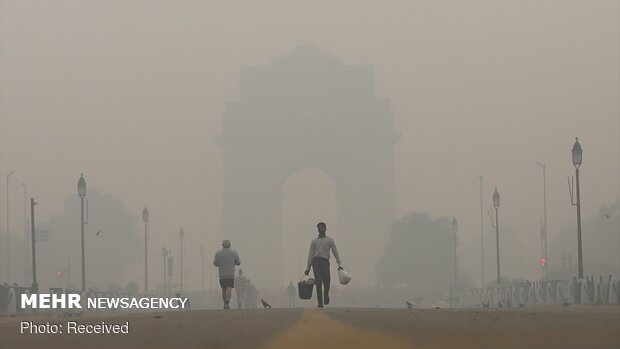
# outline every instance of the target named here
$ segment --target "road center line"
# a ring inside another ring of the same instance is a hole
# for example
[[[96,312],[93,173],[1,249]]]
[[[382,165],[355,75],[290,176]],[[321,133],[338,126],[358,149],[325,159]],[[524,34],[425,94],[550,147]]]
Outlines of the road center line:
[[[331,349],[354,348],[358,349],[371,348],[393,349],[408,348],[412,348],[411,344],[398,337],[381,333],[374,331],[355,327],[333,319],[319,310],[305,310],[301,317],[295,325],[284,331],[277,334],[265,342],[260,349],[288,349],[292,348],[301,349],[313,349],[318,348]]]

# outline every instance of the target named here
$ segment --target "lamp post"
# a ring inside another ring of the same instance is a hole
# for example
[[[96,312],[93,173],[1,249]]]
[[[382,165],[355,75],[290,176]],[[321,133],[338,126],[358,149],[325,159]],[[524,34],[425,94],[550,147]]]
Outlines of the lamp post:
[[[81,202],[81,250],[82,272],[82,289],[83,293],[86,289],[85,284],[85,255],[84,232],[84,225],[86,224],[84,220],[84,199],[86,195],[86,182],[82,174],[81,174],[77,184],[78,190],[78,194],[80,198]]]
[[[168,293],[168,289],[167,275],[166,271],[167,269],[167,262],[168,252],[165,246],[163,248],[162,246],[163,266],[163,282],[164,294],[166,294]]]
[[[174,259],[171,253],[171,250],[168,250],[167,263],[168,261],[168,284],[169,292],[171,293],[172,284],[173,268],[173,263]]]
[[[11,277],[10,272],[11,274],[10,261],[10,232],[9,234],[10,227],[9,223],[10,219],[9,208],[9,181],[10,177],[14,172],[13,170],[6,175],[6,240],[7,262],[7,281],[10,281]]]
[[[577,226],[578,248],[578,275],[579,279],[583,279],[583,269],[582,246],[581,223],[580,196],[580,188],[579,169],[582,163],[582,148],[576,137],[575,142],[572,149],[572,158],[573,164],[575,168],[576,174],[576,197],[577,219]]]
[[[453,291],[453,295],[450,299],[454,300],[455,294],[457,287],[457,237],[458,225],[457,221],[455,217],[453,217],[451,225],[452,225],[453,241],[453,254],[454,270]]]
[[[495,219],[496,237],[497,262],[497,284],[500,285],[501,283],[500,262],[499,235],[499,230],[498,211],[500,204],[500,196],[496,188],[495,188],[492,199],[495,210],[496,215]]]
[[[204,261],[205,249],[203,245],[201,243],[200,250],[201,257],[202,273],[202,290],[204,293],[205,289],[205,272],[204,270],[205,266]]]
[[[32,265],[32,276],[33,274],[31,293],[38,293],[38,288],[36,268],[36,255],[35,224],[35,214],[34,210],[36,203],[32,197],[31,200],[31,231]]]
[[[144,226],[144,255],[145,265],[144,286],[145,294],[148,293],[148,263],[147,254],[148,256],[147,242],[148,238],[147,233],[148,229],[146,228],[148,227],[149,215],[148,209],[145,207],[143,210],[142,215]]]
[[[28,216],[27,212],[28,208],[27,191],[27,187],[26,183],[22,182],[23,192],[23,198],[24,208],[23,206],[24,214],[24,227],[23,225],[24,233],[24,283],[27,284],[29,280],[30,276],[29,259],[30,261],[29,251],[28,246],[29,248],[30,233],[29,231]]]
[[[479,176],[480,184],[480,236],[481,250],[480,248],[481,256],[481,289],[485,289],[484,272],[484,247],[483,224],[483,176]]]
[[[543,216],[543,222],[541,226],[541,268],[543,277],[547,277],[547,265],[548,261],[547,246],[547,211],[546,188],[546,163],[536,162],[542,168],[543,174],[543,208],[544,212]]]
[[[183,249],[184,231],[182,227],[179,232],[180,248],[180,291],[183,292]]]

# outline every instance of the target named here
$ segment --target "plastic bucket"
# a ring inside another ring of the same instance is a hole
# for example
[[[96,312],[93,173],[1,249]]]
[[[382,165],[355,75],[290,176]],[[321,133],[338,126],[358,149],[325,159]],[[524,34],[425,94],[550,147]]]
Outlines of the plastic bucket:
[[[300,281],[298,284],[298,290],[299,298],[302,299],[311,299],[313,291],[314,283],[312,283],[305,281]]]

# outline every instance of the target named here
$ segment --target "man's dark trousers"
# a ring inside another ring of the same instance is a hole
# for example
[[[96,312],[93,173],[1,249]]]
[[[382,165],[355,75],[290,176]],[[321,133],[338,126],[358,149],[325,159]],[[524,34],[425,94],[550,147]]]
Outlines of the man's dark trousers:
[[[330,265],[329,260],[321,257],[315,257],[312,262],[312,267],[314,275],[316,288],[317,292],[317,299],[319,304],[323,305],[323,295],[329,293],[330,285]]]

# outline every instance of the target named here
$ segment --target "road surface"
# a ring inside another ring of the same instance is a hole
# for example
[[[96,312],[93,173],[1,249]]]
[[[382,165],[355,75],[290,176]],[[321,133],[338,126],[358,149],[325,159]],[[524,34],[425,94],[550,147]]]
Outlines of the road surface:
[[[404,310],[394,309],[348,309],[344,308],[306,309],[224,310],[104,315],[91,315],[69,318],[55,316],[0,318],[0,349],[42,348],[46,349],[69,348],[253,348],[261,349],[350,348],[431,348],[563,348],[620,348],[620,306],[595,307],[585,306],[573,306],[566,308],[532,308],[499,310],[495,309],[475,310],[425,309]],[[21,321],[64,324],[69,320],[84,324],[129,322],[129,334],[20,334]]]

